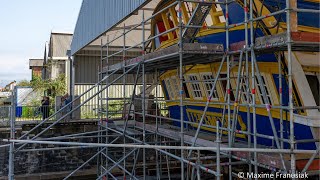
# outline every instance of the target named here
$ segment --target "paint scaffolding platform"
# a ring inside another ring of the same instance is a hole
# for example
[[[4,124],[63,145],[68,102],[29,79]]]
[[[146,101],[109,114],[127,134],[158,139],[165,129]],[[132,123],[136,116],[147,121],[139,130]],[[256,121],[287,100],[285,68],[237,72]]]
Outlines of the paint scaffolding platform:
[[[107,71],[112,72],[117,70],[118,73],[122,73],[123,68],[130,68],[134,66],[139,64],[144,63],[145,72],[154,72],[156,66],[158,70],[165,70],[176,69],[179,65],[179,45],[176,44],[167,48],[162,49],[140,56],[130,59],[128,59],[123,62],[108,66],[109,67],[104,67],[102,72],[104,73]],[[224,48],[222,44],[195,43],[183,43],[183,49],[182,53],[184,57],[183,65],[205,64],[208,63],[217,62],[221,60],[221,57],[224,53]],[[134,69],[131,73],[135,73]]]
[[[293,51],[318,52],[319,52],[320,44],[320,34],[318,33],[306,32],[290,32],[291,42],[290,42],[292,50]],[[278,51],[287,51],[288,46],[287,39],[287,33],[279,33],[279,34],[260,37],[256,38],[255,41],[254,45],[254,49],[256,53],[264,53]],[[236,51],[243,50],[245,46],[245,41],[241,41],[236,43],[230,44],[230,50],[232,51]]]

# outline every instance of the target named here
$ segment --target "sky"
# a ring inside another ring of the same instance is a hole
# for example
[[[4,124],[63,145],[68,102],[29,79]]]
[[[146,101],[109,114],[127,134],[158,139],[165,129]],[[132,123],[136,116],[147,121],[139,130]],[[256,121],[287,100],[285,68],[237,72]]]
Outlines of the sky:
[[[15,80],[18,82],[22,80],[31,80],[31,71],[29,68],[29,59],[34,58],[43,58],[45,43],[49,40],[51,32],[64,32],[73,33],[78,16],[82,0],[0,0],[0,87],[3,87],[10,82]]]

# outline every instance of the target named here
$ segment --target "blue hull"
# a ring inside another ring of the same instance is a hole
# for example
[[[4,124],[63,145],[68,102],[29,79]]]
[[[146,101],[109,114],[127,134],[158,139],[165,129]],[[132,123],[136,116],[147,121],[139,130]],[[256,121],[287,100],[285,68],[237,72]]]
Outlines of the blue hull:
[[[320,18],[318,13],[305,13],[299,12],[298,15],[298,24],[303,26],[307,26],[319,28],[320,26]],[[230,16],[229,23],[232,24],[239,23],[244,21],[244,12],[242,6],[237,3],[231,3],[228,7],[229,11],[233,13],[229,13],[229,18]],[[286,1],[284,0],[264,0],[263,2],[264,4],[271,13],[278,11],[280,9],[285,9],[286,7]],[[298,0],[297,3],[297,8],[302,9],[310,9],[319,10],[319,3],[314,2],[310,2],[302,0]],[[274,17],[280,22],[286,22],[286,13],[281,13],[283,14],[277,15]],[[225,15],[225,7],[223,4],[221,7]],[[260,13],[259,9],[258,12]]]
[[[273,132],[271,126],[269,118],[266,116],[260,115],[256,115],[257,133],[270,136],[273,136]],[[310,139],[314,139],[310,127],[296,123],[295,122],[294,129],[295,139],[297,140]],[[265,138],[257,137],[257,143],[261,145],[272,147],[276,147],[275,141]],[[187,110],[198,110],[203,112],[204,107],[198,106],[188,106],[184,108],[184,121],[191,121],[188,117]],[[170,113],[170,117],[180,119],[180,106],[170,106],[169,109]],[[316,149],[315,143],[301,143],[297,144],[297,149],[303,149],[312,150]],[[288,139],[290,132],[289,126],[289,121],[283,120],[283,129],[284,131],[283,135],[285,139]],[[247,130],[249,129],[247,118],[247,112],[239,112],[238,114],[241,118],[242,122],[244,123]],[[278,137],[280,137],[280,119],[273,118]],[[213,112],[222,113],[222,109],[216,108],[208,108],[208,112]],[[251,126],[250,129],[253,133],[253,123],[252,118],[253,116],[251,112],[250,117]],[[236,138],[239,140],[244,141],[248,141],[247,135],[243,138]],[[237,130],[241,130],[243,128],[237,122]],[[289,143],[284,143],[284,148],[289,148]],[[176,122],[173,124],[180,127],[180,123]],[[190,125],[189,124],[187,127],[192,128],[196,128]],[[253,142],[253,137],[251,137],[251,142]],[[232,116],[232,110],[231,113]]]

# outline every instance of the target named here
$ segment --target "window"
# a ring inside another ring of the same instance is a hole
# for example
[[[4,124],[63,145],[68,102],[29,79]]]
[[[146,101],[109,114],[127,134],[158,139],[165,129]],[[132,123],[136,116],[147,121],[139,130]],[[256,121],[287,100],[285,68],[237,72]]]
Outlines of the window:
[[[260,101],[263,104],[267,104],[268,102],[271,106],[273,104],[272,101],[272,99],[266,83],[265,77],[261,75],[262,83],[263,83],[262,86],[258,80],[258,78],[259,77],[255,76],[256,84],[257,89],[258,89]],[[265,90],[268,101],[267,103],[263,97],[263,89],[260,88],[264,88]]]
[[[227,74],[220,74],[220,78],[224,78],[226,80],[221,80],[222,88],[223,88],[223,92],[225,93],[227,89],[227,81],[226,77],[227,79]],[[235,100],[235,98],[234,94],[232,90],[231,83],[230,85],[230,100],[233,101]]]
[[[209,97],[211,90],[213,87],[214,79],[213,75],[209,74],[205,75],[202,75],[202,79],[204,80],[205,87],[206,89],[207,97]],[[216,87],[212,96],[212,98],[217,99],[218,97],[216,89]]]
[[[203,96],[201,90],[201,86],[199,80],[198,82],[198,77],[195,75],[189,75],[189,80],[192,82],[190,82],[192,89],[193,97],[196,98],[202,98]]]
[[[306,75],[307,80],[309,84],[312,94],[315,100],[317,106],[319,106],[319,101],[320,97],[319,90],[320,92],[319,86],[320,86],[318,78],[316,75]]]

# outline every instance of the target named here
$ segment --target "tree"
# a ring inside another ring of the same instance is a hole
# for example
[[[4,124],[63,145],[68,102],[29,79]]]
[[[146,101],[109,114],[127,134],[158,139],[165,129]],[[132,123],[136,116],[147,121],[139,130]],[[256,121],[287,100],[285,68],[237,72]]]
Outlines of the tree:
[[[63,74],[61,74],[56,78],[52,80],[50,79],[43,80],[41,77],[35,76],[35,77],[31,82],[31,87],[35,90],[37,90],[42,92],[46,92],[47,96],[49,96],[51,100],[51,104],[54,104],[55,97],[58,96],[63,96],[66,92],[66,88],[65,75]]]
[[[15,85],[23,87],[31,86],[31,85],[30,81],[26,80],[22,80],[20,81]]]

